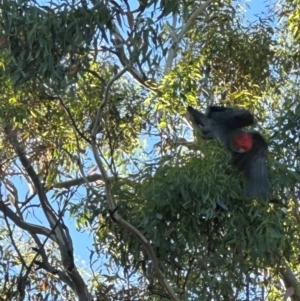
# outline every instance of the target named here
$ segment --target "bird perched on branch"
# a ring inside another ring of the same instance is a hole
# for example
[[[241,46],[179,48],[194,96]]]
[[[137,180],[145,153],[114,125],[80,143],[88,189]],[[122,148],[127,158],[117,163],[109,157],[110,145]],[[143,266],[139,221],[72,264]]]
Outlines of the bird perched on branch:
[[[262,198],[266,198],[268,193],[269,187],[267,171],[267,162],[268,146],[262,135],[256,131],[245,131],[241,128],[254,124],[254,118],[251,113],[244,109],[237,109],[213,106],[209,108],[207,114],[202,113],[189,106],[188,111],[190,118],[197,126],[201,132],[204,139],[216,139],[227,149],[232,153],[232,164],[242,172],[247,182],[247,194],[252,197]]]

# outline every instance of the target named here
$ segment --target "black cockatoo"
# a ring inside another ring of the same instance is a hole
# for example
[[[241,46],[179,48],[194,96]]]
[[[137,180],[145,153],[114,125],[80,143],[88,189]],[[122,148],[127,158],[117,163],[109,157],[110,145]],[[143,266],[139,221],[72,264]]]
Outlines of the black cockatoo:
[[[202,134],[204,139],[216,139],[226,148],[231,152],[233,165],[243,173],[247,182],[247,194],[252,197],[262,198],[266,198],[268,193],[269,188],[267,170],[267,162],[268,146],[262,135],[256,131],[243,131],[241,128],[254,124],[254,118],[251,113],[244,109],[237,109],[214,106],[210,107],[207,114],[202,113],[189,106],[188,111],[190,117],[199,128]]]

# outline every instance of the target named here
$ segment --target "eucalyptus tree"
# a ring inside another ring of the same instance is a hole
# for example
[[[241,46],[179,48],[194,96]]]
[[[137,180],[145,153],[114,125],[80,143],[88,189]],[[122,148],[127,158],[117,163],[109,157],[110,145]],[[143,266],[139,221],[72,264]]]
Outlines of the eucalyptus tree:
[[[247,20],[241,3],[228,1],[113,1],[45,2],[4,0],[0,3],[1,25],[0,47],[1,59],[1,169],[2,199],[0,203],[3,224],[2,272],[5,276],[1,287],[4,300],[28,299],[33,300],[65,299],[92,300],[169,300],[276,300],[281,296],[299,299],[300,294],[296,278],[299,242],[298,226],[299,172],[299,119],[297,50],[294,19],[289,18],[289,8],[296,4],[291,1],[279,11],[269,10],[267,16],[255,22]],[[244,195],[242,176],[230,164],[230,157],[215,141],[205,141],[197,135],[192,139],[192,127],[185,119],[187,105],[197,106],[204,111],[212,104],[244,107],[251,111],[259,121],[260,130],[269,142],[269,168],[271,197],[263,202]],[[74,240],[66,223],[70,214],[79,230],[93,233],[94,245],[90,246],[89,267],[81,268],[74,258]],[[277,24],[277,16],[282,16],[283,23]]]

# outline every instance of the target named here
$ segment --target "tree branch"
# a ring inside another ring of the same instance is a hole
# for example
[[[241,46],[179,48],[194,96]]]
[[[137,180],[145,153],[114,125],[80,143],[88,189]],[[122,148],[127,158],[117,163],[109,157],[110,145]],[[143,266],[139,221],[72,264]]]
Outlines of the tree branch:
[[[173,289],[164,276],[162,272],[159,267],[159,263],[156,255],[149,241],[145,238],[141,232],[132,225],[125,220],[116,212],[117,208],[115,200],[112,194],[111,183],[108,176],[101,159],[99,153],[96,142],[96,136],[97,128],[95,125],[92,132],[92,138],[91,145],[93,153],[95,159],[104,181],[107,201],[111,212],[113,221],[133,235],[141,242],[152,261],[153,268],[160,282],[165,288],[169,295],[172,300],[178,301],[180,300],[176,295]],[[118,79],[120,75],[120,73],[110,81],[110,85],[107,86],[105,92],[104,97],[99,107],[97,114],[97,120],[100,121],[101,112],[103,107],[108,101],[109,96],[110,88],[114,81]],[[125,68],[123,71],[125,72]]]
[[[34,185],[37,191],[38,196],[44,212],[53,232],[60,251],[63,267],[64,267],[74,286],[79,301],[92,301],[93,299],[91,295],[88,291],[85,283],[82,278],[78,272],[74,262],[74,253],[72,241],[65,226],[62,221],[58,218],[50,204],[46,195],[46,192],[43,185],[40,181],[39,178],[25,154],[25,152],[23,148],[20,144],[17,138],[16,133],[12,130],[10,126],[5,126],[5,133],[9,141],[13,147],[20,161]],[[48,236],[51,237],[51,234]]]
[[[118,79],[126,72],[128,68],[125,65],[125,68],[115,75],[108,83],[106,87],[104,92],[104,96],[100,104],[98,109],[97,114],[92,131],[92,137],[95,137],[99,126],[101,117],[103,110],[102,110],[103,108],[106,104],[108,100],[109,96],[110,89],[113,83]]]
[[[194,11],[187,21],[178,34],[176,38],[174,36],[173,42],[168,52],[166,63],[164,71],[164,75],[166,75],[171,67],[172,65],[173,60],[178,49],[178,46],[182,39],[193,23],[196,19],[211,3],[215,1],[216,0],[208,0],[198,8]]]
[[[39,226],[34,224],[28,223],[24,221],[19,217],[7,206],[2,202],[0,202],[0,211],[4,214],[20,228],[30,233],[41,234],[39,235],[49,236],[49,234],[52,241],[57,242],[56,238],[54,234],[50,235],[51,231],[43,226]]]
[[[54,188],[63,188],[68,189],[74,186],[82,185],[83,184],[87,182],[103,181],[104,183],[104,179],[102,175],[100,174],[95,174],[84,177],[78,178],[63,182],[56,183],[52,185],[49,189]],[[128,179],[124,177],[125,178],[119,178],[118,180],[124,183],[124,184],[133,185],[135,184],[135,182]],[[113,177],[109,177],[109,181],[112,183],[115,182],[115,178]]]
[[[35,187],[41,204],[46,217],[49,223],[51,228],[53,228],[57,221],[57,218],[52,208],[49,203],[44,188],[30,162],[26,156],[24,151],[18,140],[17,141],[16,133],[7,126],[5,130],[6,135],[9,141],[12,145],[20,161],[27,173]],[[68,243],[61,226],[57,227],[55,232],[57,239],[58,244],[63,246],[65,242],[67,247]]]
[[[280,271],[282,277],[284,281],[285,285],[287,289],[291,287],[295,288],[294,289],[294,295],[297,296],[297,299],[300,300],[300,287],[299,283],[297,279],[290,268],[286,261],[284,261],[284,266]]]
[[[46,271],[50,273],[58,276],[60,280],[64,282],[66,284],[74,291],[75,291],[75,289],[74,285],[66,273],[60,270],[55,269],[50,263],[49,263],[47,254],[46,254],[45,250],[42,246],[42,244],[39,238],[35,233],[31,233],[31,235],[34,240],[36,244],[39,249],[39,254],[40,254],[42,258],[42,262],[40,264],[40,268],[42,268]]]
[[[115,52],[119,60],[124,68],[126,67],[127,68],[126,72],[127,70],[133,78],[135,80],[144,87],[153,91],[156,89],[154,89],[154,85],[152,82],[152,86],[148,81],[148,79],[143,76],[138,70],[132,66],[132,64],[128,58],[126,57],[125,52],[123,48],[124,40],[122,40],[120,33],[119,33],[117,28],[115,26],[113,34],[114,38],[113,40],[112,38],[112,42],[115,47]]]
[[[65,104],[64,100],[61,96],[57,94],[57,96],[56,96],[63,107],[69,118],[70,119],[74,129],[77,134],[84,140],[88,143],[89,143],[89,140],[85,136],[80,130],[77,126],[77,125],[73,117],[71,112],[67,106]]]

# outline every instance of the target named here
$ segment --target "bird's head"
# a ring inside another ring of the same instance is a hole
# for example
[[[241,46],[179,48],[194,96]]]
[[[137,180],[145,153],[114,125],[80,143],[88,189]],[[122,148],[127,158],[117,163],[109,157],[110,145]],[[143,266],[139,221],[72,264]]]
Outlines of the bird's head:
[[[252,149],[253,143],[253,135],[249,133],[242,133],[235,137],[234,143],[237,148],[240,152],[246,152]]]

